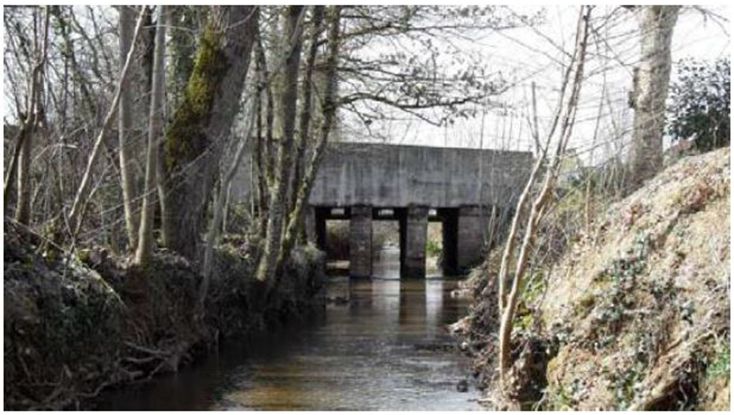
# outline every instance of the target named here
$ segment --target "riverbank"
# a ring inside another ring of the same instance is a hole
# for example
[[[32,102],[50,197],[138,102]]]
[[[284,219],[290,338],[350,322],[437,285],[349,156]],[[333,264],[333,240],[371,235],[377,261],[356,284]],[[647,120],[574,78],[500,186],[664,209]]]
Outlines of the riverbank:
[[[346,277],[331,277],[327,287],[327,297],[345,300],[328,303],[323,313],[315,313],[312,318],[242,339],[230,339],[215,353],[210,354],[173,376],[161,376],[139,387],[125,388],[101,394],[97,409],[108,410],[442,410],[450,411],[482,409],[476,401],[480,395],[469,376],[471,360],[457,353],[454,339],[445,331],[445,325],[466,314],[468,300],[450,296],[459,281],[445,278],[411,279],[390,278],[383,273],[368,279],[350,279]],[[399,269],[396,251],[394,267],[379,263],[380,268],[388,272]]]
[[[254,252],[253,248],[225,245],[217,250],[204,320],[197,320],[194,315],[200,277],[189,263],[179,256],[166,252],[157,252],[146,270],[133,267],[101,250],[83,251],[72,257],[43,245],[43,239],[17,228],[6,220],[4,239],[4,337],[5,409],[62,409],[83,408],[85,403],[105,389],[146,380],[160,373],[174,372],[216,347],[222,339],[277,327],[286,321],[301,318],[311,309],[323,307],[324,255],[311,247],[301,247],[295,250],[286,266],[287,277],[267,302],[263,301],[265,287],[252,277]]]
[[[496,377],[497,355],[496,269],[499,263],[497,254],[475,272],[467,287],[475,296],[472,314],[454,327],[466,336],[465,348],[474,356],[476,374],[487,388],[486,401],[495,409],[519,408],[549,410],[681,410],[729,410],[730,268],[730,183],[729,148],[682,159],[645,184],[643,188],[609,206],[586,233],[580,231],[568,238],[572,242],[559,258],[536,264],[523,291],[514,325],[510,387],[503,399]]]

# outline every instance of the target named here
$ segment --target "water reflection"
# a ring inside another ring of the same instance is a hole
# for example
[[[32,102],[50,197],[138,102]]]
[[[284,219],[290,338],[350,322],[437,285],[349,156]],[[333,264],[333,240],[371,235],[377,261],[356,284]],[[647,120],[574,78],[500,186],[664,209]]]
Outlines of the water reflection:
[[[476,399],[479,394],[473,389],[468,393],[458,393],[454,386],[469,373],[469,361],[455,352],[445,350],[453,342],[444,326],[453,322],[466,310],[466,301],[452,298],[449,294],[456,285],[455,281],[442,279],[414,280],[385,279],[355,280],[340,277],[329,286],[330,296],[345,295],[350,299],[346,305],[329,304],[320,320],[282,330],[276,333],[225,347],[219,355],[205,359],[202,363],[175,376],[161,378],[138,390],[110,394],[100,406],[105,409],[217,409],[312,410],[464,410],[479,409]]]

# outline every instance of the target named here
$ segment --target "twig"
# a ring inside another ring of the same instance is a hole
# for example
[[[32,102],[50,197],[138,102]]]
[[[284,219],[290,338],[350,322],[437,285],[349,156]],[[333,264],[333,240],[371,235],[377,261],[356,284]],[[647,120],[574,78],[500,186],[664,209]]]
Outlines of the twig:
[[[152,349],[139,345],[127,341],[123,343],[132,349],[145,353],[152,355],[159,356],[164,356],[168,357],[172,353],[160,350]]]

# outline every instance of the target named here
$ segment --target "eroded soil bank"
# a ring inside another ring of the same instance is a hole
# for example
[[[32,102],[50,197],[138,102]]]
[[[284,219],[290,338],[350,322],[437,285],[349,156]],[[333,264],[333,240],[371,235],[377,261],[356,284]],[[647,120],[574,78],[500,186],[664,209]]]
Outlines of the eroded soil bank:
[[[730,312],[730,156],[727,148],[698,156],[684,158],[661,173],[636,192],[612,205],[594,223],[590,232],[576,234],[560,259],[536,265],[537,273],[529,278],[519,307],[513,334],[513,352],[512,385],[506,396],[511,399],[500,399],[496,383],[496,265],[491,262],[476,270],[468,289],[476,295],[472,314],[454,327],[468,337],[465,346],[475,357],[477,375],[488,388],[487,400],[493,408],[604,410],[627,409],[684,409],[729,410]]]
[[[170,253],[158,252],[147,269],[132,268],[120,259],[110,257],[105,251],[84,251],[70,257],[60,252],[41,248],[42,240],[6,222],[4,241],[4,341],[5,409],[50,409],[85,408],[85,403],[104,389],[145,380],[159,373],[174,371],[215,347],[224,338],[276,327],[286,321],[301,318],[310,310],[323,308],[323,255],[317,250],[305,247],[296,249],[286,267],[287,273],[277,291],[266,302],[264,287],[252,277],[254,251],[246,248],[225,247],[218,250],[204,320],[197,320],[194,314],[200,277],[184,259]]]

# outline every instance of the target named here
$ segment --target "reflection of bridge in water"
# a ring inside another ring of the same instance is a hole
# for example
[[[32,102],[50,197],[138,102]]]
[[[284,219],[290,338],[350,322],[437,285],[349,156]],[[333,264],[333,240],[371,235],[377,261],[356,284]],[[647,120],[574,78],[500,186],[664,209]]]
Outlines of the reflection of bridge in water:
[[[532,153],[522,152],[375,144],[339,143],[330,147],[322,163],[310,197],[307,220],[310,235],[322,249],[326,246],[326,219],[350,220],[350,275],[356,277],[368,277],[372,276],[372,220],[393,220],[399,222],[400,258],[400,275],[408,277],[425,277],[427,226],[429,221],[441,221],[443,242],[442,265],[445,273],[453,274],[467,269],[479,262],[487,238],[492,206],[498,207],[497,212],[509,208],[527,180],[532,161]]]
[[[382,331],[381,336],[402,336],[422,338],[422,342],[429,342],[442,336],[445,332],[441,329],[444,325],[457,321],[462,315],[465,301],[451,297],[451,287],[455,287],[455,281],[450,279],[436,278],[441,276],[435,274],[425,280],[401,279],[399,252],[397,248],[386,248],[373,263],[372,280],[356,279],[336,279],[328,286],[329,297],[345,299],[349,303],[350,312],[357,316],[361,313],[373,313],[378,309],[382,322],[376,330]]]
[[[327,296],[347,298],[348,302],[328,304],[322,315],[304,319],[282,330],[264,332],[239,341],[227,342],[221,350],[173,376],[159,377],[133,390],[116,390],[103,394],[98,409],[149,410],[448,410],[481,410],[476,400],[482,394],[473,388],[467,393],[457,392],[456,381],[465,379],[471,368],[471,360],[453,350],[454,340],[445,327],[467,314],[468,299],[452,296],[451,291],[457,287],[457,281],[449,279],[397,279],[398,253],[394,250],[375,262],[375,279],[334,278],[327,286]],[[383,261],[386,273],[380,273]]]
[[[415,284],[410,281],[404,280],[400,281],[400,254],[396,248],[384,250],[380,258],[373,261],[373,277],[390,279],[394,283],[372,284],[373,297],[385,301],[391,301],[398,310],[397,321],[402,326],[404,331],[410,327],[418,327],[425,331],[424,335],[428,340],[432,340],[441,334],[437,330],[445,324],[452,323],[458,320],[461,316],[457,300],[445,298],[451,293],[445,286],[452,286],[452,282],[435,279],[428,279],[423,282],[417,280]]]

